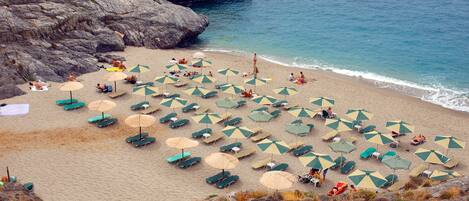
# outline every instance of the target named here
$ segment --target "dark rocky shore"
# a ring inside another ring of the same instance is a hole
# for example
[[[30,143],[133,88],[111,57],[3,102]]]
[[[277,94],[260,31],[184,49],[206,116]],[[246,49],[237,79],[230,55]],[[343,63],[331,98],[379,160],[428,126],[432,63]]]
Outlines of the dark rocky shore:
[[[109,60],[105,52],[116,51],[122,51],[127,46],[143,46],[149,48],[169,48],[189,46],[199,34],[203,32],[208,25],[207,17],[194,12],[189,8],[173,4],[165,0],[0,0],[0,100],[25,93],[14,85],[37,79],[61,82],[71,73],[78,75],[95,71],[98,60],[103,61]]]

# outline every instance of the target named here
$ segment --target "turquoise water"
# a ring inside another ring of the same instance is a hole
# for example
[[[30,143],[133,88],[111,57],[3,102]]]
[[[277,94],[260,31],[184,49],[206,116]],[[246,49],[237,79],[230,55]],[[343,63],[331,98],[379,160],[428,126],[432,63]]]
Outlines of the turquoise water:
[[[296,67],[329,69],[338,73],[354,76],[359,76],[372,80],[382,87],[394,88],[423,99],[456,110],[469,111],[469,0],[453,0],[443,1],[437,0],[371,1],[339,0],[335,1],[319,0],[243,0],[221,1],[214,3],[197,5],[193,7],[195,11],[209,16],[210,24],[206,31],[199,36],[199,45],[206,49],[227,50],[235,50],[243,52],[255,52],[267,59]]]

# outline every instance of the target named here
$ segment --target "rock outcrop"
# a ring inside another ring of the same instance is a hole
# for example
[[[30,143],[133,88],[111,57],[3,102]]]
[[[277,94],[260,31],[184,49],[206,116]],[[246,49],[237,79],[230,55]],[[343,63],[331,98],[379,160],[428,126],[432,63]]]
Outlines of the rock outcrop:
[[[123,51],[126,45],[135,46],[143,46],[149,48],[170,48],[188,46],[208,25],[208,20],[206,16],[197,14],[188,8],[173,4],[165,0],[0,0],[0,99],[7,98],[24,93],[14,85],[37,79],[53,81],[63,81],[66,76],[71,73],[78,75],[97,70],[96,65],[98,59],[113,58],[105,55],[106,51]]]

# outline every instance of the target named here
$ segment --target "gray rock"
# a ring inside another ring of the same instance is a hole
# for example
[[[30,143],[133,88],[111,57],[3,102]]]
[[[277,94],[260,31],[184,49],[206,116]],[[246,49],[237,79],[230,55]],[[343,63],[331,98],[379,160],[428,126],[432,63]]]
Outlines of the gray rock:
[[[15,86],[30,80],[40,79],[54,81],[63,81],[68,74],[73,73],[78,75],[96,70],[96,62],[101,61],[108,62],[116,57],[102,56],[104,52],[117,51],[123,51],[126,45],[137,46],[143,46],[149,48],[170,48],[188,46],[208,25],[207,17],[195,13],[191,9],[173,4],[165,0],[0,0],[0,79],[1,99],[21,94]]]

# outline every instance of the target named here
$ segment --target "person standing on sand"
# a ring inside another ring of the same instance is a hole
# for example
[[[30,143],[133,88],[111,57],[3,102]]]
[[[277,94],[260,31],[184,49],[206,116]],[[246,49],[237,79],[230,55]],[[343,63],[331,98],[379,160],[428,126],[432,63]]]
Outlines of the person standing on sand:
[[[322,173],[323,175],[323,181],[325,181],[327,172],[328,172],[328,169],[324,169]]]
[[[257,55],[258,54],[254,53],[253,60],[253,75],[256,77],[259,72],[258,68],[257,67]]]

